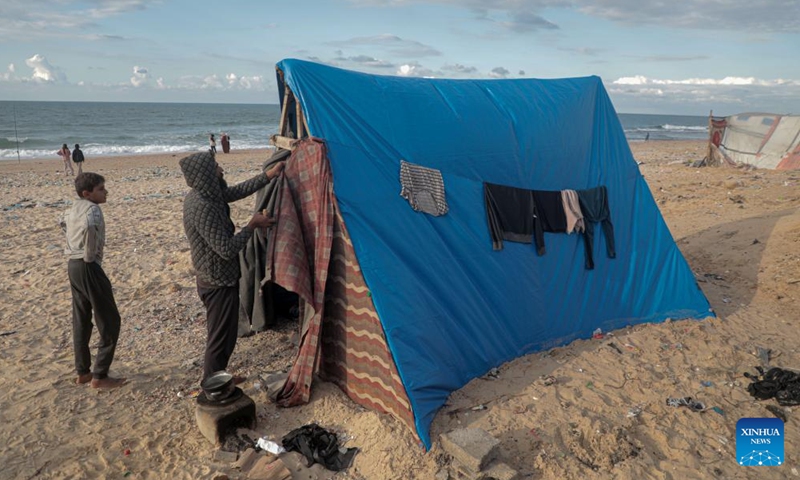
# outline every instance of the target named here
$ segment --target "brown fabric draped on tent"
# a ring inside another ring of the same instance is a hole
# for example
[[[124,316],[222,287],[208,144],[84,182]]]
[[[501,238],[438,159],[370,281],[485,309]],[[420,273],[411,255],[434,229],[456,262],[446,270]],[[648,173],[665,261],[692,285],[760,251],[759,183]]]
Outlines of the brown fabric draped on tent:
[[[285,381],[270,393],[282,407],[308,403],[313,376],[318,373],[323,379],[336,383],[354,401],[367,407],[395,415],[415,430],[411,407],[385,338],[384,332],[359,266],[350,239],[336,203],[329,164],[324,143],[320,139],[308,138],[298,142],[288,160],[274,204],[274,213],[279,221],[268,236],[266,269],[261,286],[271,281],[299,295],[300,301],[301,338],[297,358]]]

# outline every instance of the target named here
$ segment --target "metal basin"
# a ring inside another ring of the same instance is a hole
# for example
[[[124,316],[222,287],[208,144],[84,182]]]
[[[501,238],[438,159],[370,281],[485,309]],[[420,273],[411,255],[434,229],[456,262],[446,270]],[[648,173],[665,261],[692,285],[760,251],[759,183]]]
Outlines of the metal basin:
[[[207,399],[212,402],[218,402],[224,400],[233,394],[235,390],[235,386],[233,380],[233,376],[225,371],[219,371],[212,374],[201,383],[201,387]]]

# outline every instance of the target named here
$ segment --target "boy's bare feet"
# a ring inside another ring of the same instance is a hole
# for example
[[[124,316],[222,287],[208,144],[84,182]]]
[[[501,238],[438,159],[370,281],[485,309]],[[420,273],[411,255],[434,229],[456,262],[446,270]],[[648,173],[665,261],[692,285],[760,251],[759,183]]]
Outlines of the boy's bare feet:
[[[234,384],[235,385],[239,385],[243,383],[247,380],[247,377],[245,376],[233,376],[232,380]]]
[[[120,387],[126,383],[126,378],[119,378],[107,377],[102,379],[91,379],[91,387],[101,389],[108,389]]]
[[[90,373],[86,373],[88,374],[84,374],[78,375],[78,376],[75,381],[78,385],[89,383],[92,379],[92,374]]]

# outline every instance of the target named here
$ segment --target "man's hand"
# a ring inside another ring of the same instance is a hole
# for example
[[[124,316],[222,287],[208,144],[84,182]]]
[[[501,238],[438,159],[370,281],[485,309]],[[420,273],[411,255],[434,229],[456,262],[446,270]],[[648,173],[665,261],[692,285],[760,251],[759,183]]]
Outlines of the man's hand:
[[[285,166],[285,162],[281,161],[271,167],[265,171],[267,177],[269,181],[277,177],[283,170]]]
[[[251,229],[260,228],[266,228],[271,226],[276,223],[276,219],[259,213],[253,214],[253,216],[247,226],[247,227]]]

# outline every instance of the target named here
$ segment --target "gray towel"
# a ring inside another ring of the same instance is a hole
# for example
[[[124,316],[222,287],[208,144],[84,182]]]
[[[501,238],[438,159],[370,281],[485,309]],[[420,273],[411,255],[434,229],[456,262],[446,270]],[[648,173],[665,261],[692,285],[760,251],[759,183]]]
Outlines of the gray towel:
[[[407,200],[413,209],[435,216],[442,216],[448,212],[448,206],[446,202],[443,179],[440,171],[414,164],[401,160],[400,179],[402,188],[400,195]]]

